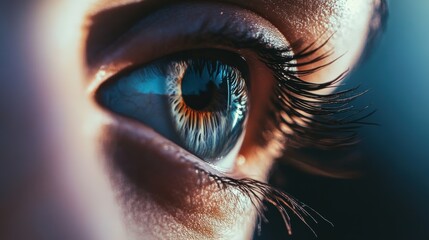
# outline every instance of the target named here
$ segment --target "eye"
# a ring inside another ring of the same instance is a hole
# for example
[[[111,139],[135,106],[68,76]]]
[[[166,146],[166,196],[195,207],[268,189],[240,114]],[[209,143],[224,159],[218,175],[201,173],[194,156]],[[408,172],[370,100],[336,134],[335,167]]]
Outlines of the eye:
[[[199,4],[194,3],[166,6],[144,17],[103,51],[98,54],[98,60],[90,60],[96,64],[97,75],[91,88],[96,101],[105,109],[120,116],[137,121],[151,128],[167,139],[191,153],[221,172],[234,175],[237,157],[244,148],[249,149],[261,138],[261,131],[254,125],[265,124],[267,112],[272,110],[270,102],[271,90],[275,80],[271,69],[261,60],[261,56],[270,57],[272,53],[263,51],[274,50],[286,57],[292,56],[289,44],[281,33],[268,21],[249,11],[237,7],[221,5]],[[177,18],[173,21],[170,14],[176,14]]]
[[[354,89],[331,94],[331,89],[345,77],[343,73],[335,79],[318,79],[321,81],[306,81],[301,79],[331,64],[326,47],[329,37],[320,36],[319,40],[290,43],[286,38],[297,32],[282,32],[272,23],[256,13],[237,6],[203,2],[194,2],[166,5],[137,17],[127,29],[111,38],[112,42],[100,50],[96,48],[89,48],[87,61],[93,71],[93,79],[89,92],[106,111],[113,113],[107,129],[108,135],[105,148],[112,153],[114,168],[121,176],[119,181],[126,190],[130,186],[135,192],[148,191],[153,198],[153,202],[174,212],[186,213],[180,221],[191,228],[197,223],[216,232],[222,232],[227,228],[242,228],[243,223],[235,220],[252,221],[253,212],[247,211],[255,207],[257,216],[263,219],[264,201],[273,205],[282,215],[287,231],[291,233],[289,209],[311,229],[314,210],[266,183],[268,173],[275,158],[282,153],[286,145],[298,148],[305,146],[328,147],[348,144],[353,138],[349,137],[350,123],[357,123],[352,116],[341,116],[337,120],[337,114],[353,112],[353,107],[349,107]],[[204,209],[207,202],[211,203],[211,210]],[[184,149],[198,157],[190,156],[180,149]],[[213,230],[215,223],[221,223],[219,229]],[[146,215],[135,222],[146,221]],[[167,141],[169,150],[163,151]],[[179,146],[171,145],[165,138]],[[152,128],[155,132],[148,130],[146,126]],[[221,237],[213,239],[230,239]]]
[[[244,60],[239,56],[226,51],[201,49],[189,52],[180,53],[157,60],[136,69],[128,70],[103,84],[97,92],[97,98],[101,105],[116,113],[142,122],[185,149],[211,164],[222,169],[231,169],[241,144],[248,112],[248,94],[246,77],[248,73],[247,66]]]

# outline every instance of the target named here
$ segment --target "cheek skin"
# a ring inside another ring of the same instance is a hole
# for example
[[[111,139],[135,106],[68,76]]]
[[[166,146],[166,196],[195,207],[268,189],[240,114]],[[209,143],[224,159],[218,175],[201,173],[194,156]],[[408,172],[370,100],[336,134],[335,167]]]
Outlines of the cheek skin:
[[[199,161],[173,144],[164,139],[152,130],[145,127],[140,124],[124,119],[105,124],[101,129],[102,148],[107,159],[107,169],[109,170],[116,196],[122,210],[124,221],[130,235],[139,238],[147,238],[151,236],[158,239],[249,239],[253,230],[255,210],[250,201],[239,192],[231,189],[220,189],[215,182],[205,177],[204,173],[198,173],[195,169],[193,161]]]

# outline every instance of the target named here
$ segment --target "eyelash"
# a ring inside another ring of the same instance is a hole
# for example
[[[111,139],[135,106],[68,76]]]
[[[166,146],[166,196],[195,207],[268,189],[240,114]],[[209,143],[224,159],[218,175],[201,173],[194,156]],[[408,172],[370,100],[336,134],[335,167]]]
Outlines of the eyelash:
[[[225,26],[217,32],[208,32],[203,35],[191,36],[187,39],[190,43],[197,42],[211,43],[241,50],[249,50],[255,53],[260,59],[271,71],[277,82],[271,101],[267,118],[272,124],[264,124],[264,126],[276,126],[266,130],[261,126],[261,132],[269,132],[262,139],[261,145],[267,143],[271,132],[280,131],[287,141],[288,148],[299,148],[305,146],[327,149],[349,146],[357,142],[355,130],[363,124],[371,124],[362,121],[374,113],[362,114],[367,108],[358,109],[350,105],[354,100],[366,92],[358,92],[358,87],[329,94],[320,94],[316,91],[335,87],[347,76],[348,70],[335,79],[321,84],[304,81],[300,76],[308,75],[323,69],[336,61],[306,69],[301,69],[326,59],[333,53],[329,51],[319,54],[324,46],[328,43],[330,36],[319,45],[316,41],[304,47],[298,42],[287,47],[279,48],[271,44],[262,36],[249,36],[244,33],[237,35],[233,26]],[[289,234],[292,234],[291,223],[288,213],[288,209],[307,225],[310,230],[317,236],[311,225],[318,222],[312,213],[332,225],[329,221],[311,208],[269,184],[248,178],[239,179],[213,174],[195,165],[195,169],[202,181],[208,179],[216,184],[221,191],[233,188],[238,190],[250,199],[258,214],[258,229],[260,229],[262,221],[267,221],[264,215],[266,208],[263,203],[268,203],[272,205],[280,212]],[[286,125],[291,129],[292,134],[282,130],[281,125]],[[293,121],[294,117],[298,118],[306,124]],[[304,59],[311,59],[300,63]],[[296,49],[300,49],[295,53]]]
[[[356,130],[363,125],[373,125],[375,124],[363,121],[376,111],[366,112],[369,106],[356,107],[351,104],[359,97],[363,95],[368,91],[360,91],[358,87],[327,94],[316,93],[321,90],[338,87],[340,82],[346,78],[349,72],[348,70],[341,74],[333,80],[322,83],[312,83],[302,80],[301,76],[305,76],[316,72],[334,63],[338,58],[325,64],[302,70],[296,69],[319,63],[332,55],[330,51],[318,54],[329,41],[330,37],[316,47],[317,41],[303,48],[298,53],[293,54],[292,48],[299,48],[299,43],[293,44],[289,47],[283,49],[265,48],[257,50],[260,58],[273,73],[277,82],[271,101],[272,109],[269,114],[269,118],[288,141],[288,148],[313,147],[319,149],[328,149],[346,147],[350,147],[358,142]],[[292,132],[291,134],[281,129],[281,124],[287,125]],[[305,58],[311,59],[299,64],[298,61]],[[294,117],[299,118],[304,124],[294,121]]]
[[[319,218],[331,225],[333,227],[334,225],[315,210],[284,192],[274,187],[267,183],[261,182],[250,178],[238,179],[230,178],[232,177],[221,176],[211,173],[195,165],[195,169],[202,183],[207,179],[216,184],[217,187],[221,190],[226,190],[230,188],[236,189],[249,198],[253,206],[257,211],[257,230],[259,235],[261,232],[261,226],[262,222],[268,222],[268,219],[266,218],[264,213],[267,209],[264,203],[268,203],[274,206],[282,216],[284,223],[289,235],[292,235],[291,219],[289,214],[288,209],[306,225],[317,238],[317,235],[310,223],[317,224],[318,222],[314,214]]]
[[[325,36],[320,37],[315,42],[303,47],[302,41],[298,41],[286,47],[279,48],[267,42],[263,35],[255,36],[249,36],[245,33],[238,35],[233,33],[230,26],[225,26],[218,32],[207,33],[200,36],[192,36],[188,41],[193,42],[205,42],[223,45],[242,50],[249,50],[257,54],[262,62],[269,68],[276,79],[277,85],[272,96],[270,109],[268,113],[268,119],[272,124],[264,124],[261,128],[268,126],[275,126],[275,129],[261,129],[266,135],[262,137],[260,145],[266,144],[274,131],[280,132],[288,142],[288,148],[294,148],[311,147],[324,150],[346,148],[355,145],[358,141],[356,130],[364,125],[377,125],[364,120],[376,112],[374,111],[367,112],[369,106],[356,107],[351,104],[359,97],[363,95],[368,91],[358,91],[360,86],[328,94],[321,94],[316,91],[327,89],[333,89],[339,86],[339,83],[347,77],[349,70],[339,75],[336,79],[322,83],[312,83],[303,80],[300,76],[305,76],[321,70],[335,62],[338,58],[321,65],[306,69],[297,69],[321,62],[332,55],[333,51],[320,52],[333,36],[326,37],[324,41],[319,40]],[[281,125],[285,125],[292,131],[288,132],[281,129]],[[294,117],[300,119],[306,125],[293,121]],[[301,63],[298,61],[304,59],[311,59]],[[235,36],[232,40],[229,36]]]
[[[334,63],[337,59],[322,65],[300,71],[296,68],[316,64],[329,57],[333,53],[329,52],[316,55],[328,42],[330,37],[317,47],[315,41],[294,55],[291,47],[279,49],[261,47],[260,40],[235,46],[248,49],[252,49],[257,52],[261,60],[273,73],[278,83],[274,91],[275,95],[271,100],[272,107],[269,117],[276,127],[288,140],[288,147],[299,148],[304,146],[325,149],[347,147],[357,143],[356,129],[364,125],[373,125],[363,121],[375,112],[364,113],[368,107],[358,108],[350,104],[368,91],[359,92],[357,87],[328,94],[319,94],[315,91],[336,87],[348,75],[348,70],[333,80],[323,83],[312,83],[302,80],[299,76],[309,75],[322,69]],[[213,181],[222,191],[231,187],[236,189],[249,198],[257,211],[258,217],[257,229],[260,234],[262,221],[268,222],[264,214],[267,208],[264,203],[272,204],[281,215],[288,233],[292,234],[291,220],[288,213],[288,209],[304,223],[317,238],[316,233],[311,225],[318,223],[316,216],[332,226],[333,224],[313,209],[280,190],[267,183],[248,178],[238,179],[213,174],[195,166],[198,173],[202,173],[200,177]],[[289,121],[283,117],[281,113],[287,114],[289,118],[298,117],[305,122],[305,125]],[[280,124],[286,124],[293,130],[293,134],[288,134],[281,130]],[[297,61],[306,58],[311,59],[301,64]],[[292,44],[295,48],[299,48],[299,44]],[[267,130],[273,132],[273,128]]]

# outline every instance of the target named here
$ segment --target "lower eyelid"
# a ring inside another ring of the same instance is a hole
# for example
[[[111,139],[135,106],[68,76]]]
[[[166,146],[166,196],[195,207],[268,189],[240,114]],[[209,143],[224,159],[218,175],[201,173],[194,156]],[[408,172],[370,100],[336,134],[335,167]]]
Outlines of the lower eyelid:
[[[263,201],[266,197],[283,215],[291,207],[291,212],[297,215],[309,224],[318,213],[286,194],[265,183],[248,178],[238,179],[224,176],[202,165],[181,149],[168,142],[156,133],[143,127],[139,124],[130,122],[117,124],[119,122],[109,124],[104,126],[102,140],[107,153],[107,159],[112,158],[107,164],[111,174],[112,184],[116,190],[118,199],[131,217],[126,221],[131,221],[138,225],[142,222],[155,221],[171,217],[172,224],[178,226],[172,229],[166,229],[175,236],[186,234],[190,237],[196,234],[202,238],[219,239],[230,238],[224,235],[238,229],[242,230],[243,226],[252,227],[257,214],[262,214],[263,208]],[[152,213],[151,217],[147,219],[147,213],[142,209],[150,209]],[[285,223],[290,231],[290,222],[286,218]],[[225,232],[225,228],[231,230]]]
[[[234,187],[220,188],[210,176],[215,176],[216,171],[207,166],[201,165],[200,161],[173,144],[164,139],[155,132],[136,123],[128,122],[120,122],[113,121],[102,128],[102,142],[108,158],[112,158],[108,164],[112,177],[113,185],[120,194],[121,201],[131,205],[135,208],[139,209],[148,204],[156,208],[160,208],[153,217],[153,221],[163,212],[175,217],[175,221],[182,227],[186,227],[186,231],[195,231],[202,234],[203,238],[208,238],[207,234],[213,235],[209,238],[218,239],[227,229],[242,227],[236,220],[250,221],[254,218],[242,218],[238,216],[248,216],[254,211],[248,199],[238,198]],[[148,214],[134,209],[132,215],[139,219],[138,214]],[[182,216],[176,216],[177,212],[183,212]],[[235,200],[237,204],[229,204]],[[214,220],[219,223],[213,225]]]
[[[176,165],[186,166],[187,172],[189,169],[189,174],[195,173],[194,168],[195,166],[206,171],[214,174],[223,175],[222,173],[192,154],[184,150],[184,149],[160,135],[152,129],[134,120],[119,116],[101,108],[99,110],[102,116],[100,122],[100,138],[102,143],[111,147],[105,148],[105,151],[109,154],[114,154],[118,153],[122,154],[120,150],[118,152],[116,147],[126,146],[125,142],[128,143],[132,143],[135,147],[134,154],[130,152],[126,153],[130,155],[130,159],[134,159],[142,158],[142,164],[146,157],[157,159],[157,156],[164,160],[164,164],[159,164],[160,168],[165,165],[165,167]],[[150,154],[155,154],[154,157],[150,157]],[[147,163],[151,165],[151,160]],[[112,161],[115,160],[113,156]]]
[[[125,188],[128,193],[121,197],[128,198],[131,190],[131,195],[138,195],[144,192],[149,193],[150,199],[145,198],[142,202],[132,200],[133,204],[145,204],[144,201],[148,201],[160,208],[171,216],[186,209],[186,213],[175,220],[189,231],[195,231],[201,234],[207,234],[214,238],[219,238],[217,234],[222,234],[225,228],[230,229],[234,226],[240,227],[238,219],[245,221],[254,221],[252,215],[262,207],[262,200],[266,197],[271,197],[271,201],[285,201],[277,206],[283,213],[287,207],[294,207],[297,214],[306,214],[304,205],[284,194],[273,189],[267,184],[250,179],[237,179],[224,176],[205,166],[201,166],[201,161],[164,139],[155,132],[138,122],[111,115],[109,124],[105,125],[103,137],[104,146],[111,160],[109,164],[112,174],[119,177],[119,184],[115,183],[116,188]],[[212,221],[217,221],[221,223],[214,226]],[[197,226],[192,223],[196,221],[200,222]],[[144,214],[140,212],[132,215]],[[114,181],[118,177],[113,177]]]

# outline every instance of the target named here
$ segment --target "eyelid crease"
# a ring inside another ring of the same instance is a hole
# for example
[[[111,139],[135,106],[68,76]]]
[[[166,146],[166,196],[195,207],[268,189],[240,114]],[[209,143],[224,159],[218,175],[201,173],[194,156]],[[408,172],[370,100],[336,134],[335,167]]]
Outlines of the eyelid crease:
[[[261,17],[250,11],[233,6],[216,4],[208,10],[209,4],[186,4],[182,3],[159,9],[141,19],[125,33],[120,36],[102,51],[101,50],[98,59],[111,61],[110,55],[123,45],[127,45],[134,44],[138,46],[134,54],[146,55],[155,55],[152,59],[194,48],[222,47],[226,48],[228,47],[232,48],[239,44],[244,39],[257,39],[262,44],[274,47],[281,48],[288,45],[288,43],[282,34],[269,22]],[[155,40],[158,45],[157,49],[148,49],[143,52],[145,44],[149,40]],[[172,14],[176,15],[174,19],[167,17]],[[138,64],[143,64],[146,62],[134,61]],[[185,47],[177,47],[181,45],[185,45]],[[192,17],[188,17],[191,13]]]

